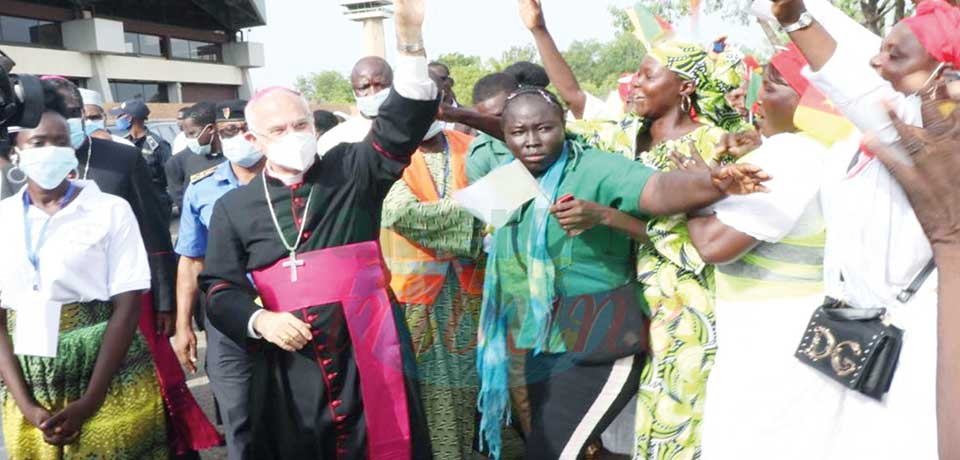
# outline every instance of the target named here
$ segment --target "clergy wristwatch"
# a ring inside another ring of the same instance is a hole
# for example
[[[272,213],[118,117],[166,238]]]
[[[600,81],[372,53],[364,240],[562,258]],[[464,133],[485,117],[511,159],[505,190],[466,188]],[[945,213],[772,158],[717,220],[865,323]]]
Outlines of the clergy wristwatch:
[[[804,11],[800,16],[797,21],[791,24],[782,25],[783,30],[787,33],[791,33],[807,28],[812,25],[814,19],[812,15],[808,12]]]

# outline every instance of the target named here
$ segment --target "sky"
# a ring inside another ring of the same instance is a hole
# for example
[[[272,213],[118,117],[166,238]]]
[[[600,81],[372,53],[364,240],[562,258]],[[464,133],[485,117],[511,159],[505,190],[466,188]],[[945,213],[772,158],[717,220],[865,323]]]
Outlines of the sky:
[[[263,43],[265,47],[266,66],[252,71],[253,84],[259,88],[274,85],[292,85],[297,76],[334,69],[346,75],[363,53],[362,25],[345,19],[338,0],[271,0],[266,2],[268,25],[248,30],[247,40]],[[428,0],[424,29],[425,46],[430,57],[455,52],[487,58],[499,57],[502,52],[514,46],[534,43],[519,18],[517,0]],[[542,0],[548,27],[562,51],[576,40],[594,39],[605,41],[613,38],[615,31],[607,6],[628,7],[637,0]],[[721,17],[704,16],[699,20],[700,42],[709,42],[721,33],[729,33],[732,40],[748,44],[755,48],[764,41],[759,27],[736,27],[731,30]],[[392,19],[386,25],[388,61],[394,47]],[[692,38],[689,25],[680,23],[677,27],[680,35]]]

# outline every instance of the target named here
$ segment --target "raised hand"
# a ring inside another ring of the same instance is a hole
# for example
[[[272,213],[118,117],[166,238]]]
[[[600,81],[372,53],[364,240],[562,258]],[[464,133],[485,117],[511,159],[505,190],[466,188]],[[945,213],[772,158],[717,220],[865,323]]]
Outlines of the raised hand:
[[[956,102],[939,100],[923,102],[922,109],[925,128],[912,127],[904,123],[891,111],[889,115],[901,139],[892,145],[885,145],[872,135],[868,136],[867,144],[902,186],[925,233],[933,246],[960,244],[960,189],[957,185],[957,179],[960,175],[960,116]]]
[[[396,28],[421,28],[423,24],[425,12],[425,0],[394,0],[394,17]]]
[[[727,195],[745,195],[760,192],[767,192],[768,190],[763,184],[772,178],[760,168],[756,166],[748,164],[734,164],[717,168],[711,169],[711,178],[714,185],[718,190]]]
[[[771,8],[774,15],[781,24],[791,24],[797,22],[800,16],[806,9],[803,0],[772,0]]]
[[[541,0],[519,0],[519,10],[521,19],[526,27],[530,30],[545,29],[546,26],[541,4]]]
[[[422,26],[424,21],[425,9],[425,0],[394,0],[394,17],[398,47],[402,53],[421,55],[426,55],[423,49]]]

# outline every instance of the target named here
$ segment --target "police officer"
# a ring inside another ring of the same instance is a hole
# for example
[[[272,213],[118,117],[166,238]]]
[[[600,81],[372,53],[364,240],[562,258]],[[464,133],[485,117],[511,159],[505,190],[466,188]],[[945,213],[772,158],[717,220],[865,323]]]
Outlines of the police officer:
[[[172,203],[167,191],[167,186],[164,168],[166,163],[172,156],[170,144],[157,134],[147,128],[145,123],[150,113],[150,109],[142,99],[132,99],[124,102],[118,107],[111,110],[111,114],[117,117],[116,127],[122,130],[129,130],[127,137],[141,153],[148,165],[153,185],[165,205],[165,210],[169,213]]]
[[[176,207],[182,208],[184,191],[193,180],[193,176],[207,171],[226,161],[222,153],[220,137],[218,133],[223,115],[216,104],[211,102],[200,102],[187,109],[182,125],[183,132],[186,137],[184,152],[177,152],[165,167],[165,171],[169,193]]]
[[[217,106],[219,134],[221,140],[223,155],[228,161],[193,175],[184,194],[176,252],[181,256],[178,267],[177,321],[174,349],[182,365],[192,372],[196,372],[196,338],[191,322],[195,300],[199,293],[197,277],[204,267],[209,226],[215,202],[229,191],[248,183],[260,173],[265,162],[263,155],[243,137],[247,130],[244,116],[244,101],[230,101]],[[250,459],[251,434],[247,400],[252,372],[252,366],[247,351],[215,328],[204,319],[207,338],[207,372],[224,422],[229,460]]]

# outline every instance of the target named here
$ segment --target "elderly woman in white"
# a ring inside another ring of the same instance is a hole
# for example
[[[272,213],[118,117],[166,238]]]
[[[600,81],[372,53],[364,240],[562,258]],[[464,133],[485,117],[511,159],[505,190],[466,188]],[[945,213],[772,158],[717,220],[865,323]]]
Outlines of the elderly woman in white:
[[[162,460],[168,458],[163,404],[147,345],[137,331],[140,293],[151,285],[146,253],[133,212],[124,200],[101,192],[93,182],[68,180],[68,174],[78,166],[61,103],[55,94],[45,94],[49,106],[36,128],[18,130],[15,139],[15,173],[25,175],[27,184],[16,194],[0,202],[0,240],[6,244],[0,263],[0,371],[4,384],[0,389],[4,438],[11,458],[48,459],[100,459],[129,458]]]
[[[857,139],[835,145],[821,197],[828,227],[824,266],[827,294],[858,308],[886,308],[890,322],[905,331],[900,359],[888,394],[879,402],[851,390],[841,390],[843,398],[835,413],[823,413],[823,422],[834,425],[825,458],[937,459],[935,382],[937,321],[936,276],[930,276],[911,299],[901,295],[912,283],[924,279],[920,275],[932,260],[931,248],[902,189],[884,166]],[[920,98],[943,89],[943,72],[960,64],[956,34],[960,24],[960,10],[940,0],[921,2],[916,16],[898,23],[879,45],[879,53],[862,48],[869,40],[854,40],[864,32],[845,21],[836,9],[814,8],[815,0],[810,0],[812,15],[802,0],[781,0],[773,2],[773,13],[809,61],[805,74],[862,132],[875,132],[888,143],[896,138],[896,132],[886,114],[886,106],[892,107],[905,122],[921,127]]]

